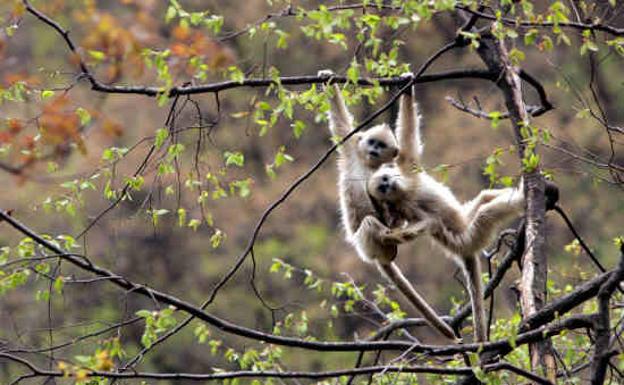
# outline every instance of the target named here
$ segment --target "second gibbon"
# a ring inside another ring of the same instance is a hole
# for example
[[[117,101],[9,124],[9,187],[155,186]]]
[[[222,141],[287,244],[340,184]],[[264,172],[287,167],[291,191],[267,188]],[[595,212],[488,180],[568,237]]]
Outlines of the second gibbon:
[[[403,99],[405,115],[413,115],[409,120],[412,124],[398,124],[397,129],[399,152],[396,161],[383,164],[368,180],[368,190],[371,196],[383,206],[387,222],[394,222],[397,237],[403,237],[405,241],[412,239],[422,233],[424,229],[459,265],[464,273],[471,301],[476,342],[484,342],[487,338],[482,286],[481,267],[478,255],[489,243],[499,225],[506,220],[522,213],[525,205],[523,187],[485,190],[481,191],[476,198],[461,204],[448,187],[437,181],[424,171],[421,164],[422,147],[417,107],[412,99],[411,91],[409,97]]]

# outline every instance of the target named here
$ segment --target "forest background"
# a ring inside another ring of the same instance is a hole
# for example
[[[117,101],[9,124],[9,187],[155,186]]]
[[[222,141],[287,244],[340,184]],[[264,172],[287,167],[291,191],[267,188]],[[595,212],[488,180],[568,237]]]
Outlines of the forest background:
[[[270,207],[333,146],[325,118],[327,104],[316,71],[331,68],[343,81],[350,107],[359,123],[393,98],[403,83],[397,76],[408,70],[415,71],[448,42],[462,42],[435,60],[424,74],[484,67],[477,53],[481,34],[459,29],[472,15],[461,12],[462,2],[380,2],[365,6],[342,3],[266,1],[47,1],[3,1],[0,7],[3,31],[0,39],[0,208],[32,229],[115,274],[198,305],[213,293],[209,313],[254,329],[320,340],[364,339],[381,326],[401,318],[418,316],[372,266],[363,263],[344,239],[339,217],[334,152],[274,210]],[[109,381],[88,373],[121,367],[147,347],[147,353],[130,364],[144,372],[212,373],[213,369],[328,370],[353,367],[358,353],[277,352],[196,320],[154,349],[149,347],[186,317],[150,295],[137,295],[51,257],[4,222],[0,223],[0,353],[16,351],[46,369],[74,376],[61,381]],[[621,35],[585,28],[533,29],[509,26],[510,60],[542,85],[538,88],[523,83],[528,112],[547,106],[530,121],[539,129],[539,168],[560,187],[560,205],[593,256],[608,270],[618,265],[624,215],[622,137],[624,86]],[[501,92],[493,80],[466,77],[416,83],[415,88],[422,115],[426,169],[465,201],[487,187],[515,184],[524,170]],[[425,238],[401,247],[397,261],[408,277],[442,314],[455,314],[467,300],[456,265]],[[548,263],[548,300],[565,295],[600,272],[561,215],[549,211],[543,232]],[[536,14],[585,23],[623,24],[620,2],[515,2],[513,12],[504,1],[480,10],[496,19],[495,9],[502,9],[509,18],[527,17],[527,3]],[[512,267],[495,293],[492,339],[509,338],[520,321],[519,288],[521,269]],[[571,368],[588,361],[593,352],[587,336],[581,333],[557,340],[562,359]],[[25,372],[23,366],[0,356],[0,381],[6,384]],[[169,89],[222,82],[230,84],[222,89],[183,95],[168,94]],[[420,326],[409,334],[426,343],[440,342],[435,334]],[[584,368],[560,379],[571,383],[587,381],[590,372]],[[514,364],[530,370],[526,345],[513,357]],[[588,301],[574,311],[587,314],[597,311],[598,301]],[[390,79],[379,87],[353,85],[369,78]],[[393,121],[396,108],[390,107],[374,121]],[[227,275],[239,255],[248,255],[230,280]],[[120,92],[106,88],[136,84],[140,89]],[[244,79],[259,79],[271,87],[244,84]],[[87,339],[78,338],[108,327],[109,331]],[[381,362],[396,363],[396,357],[384,352]],[[620,355],[615,355],[611,365],[624,370]],[[492,20],[477,21],[483,35]],[[419,374],[408,381],[436,382]],[[304,77],[291,84],[279,77]],[[491,270],[501,263],[500,255],[492,260]],[[122,383],[140,383],[139,379],[122,379]],[[67,347],[45,350],[68,341]],[[470,322],[462,328],[470,336]],[[391,381],[382,375],[375,381]]]

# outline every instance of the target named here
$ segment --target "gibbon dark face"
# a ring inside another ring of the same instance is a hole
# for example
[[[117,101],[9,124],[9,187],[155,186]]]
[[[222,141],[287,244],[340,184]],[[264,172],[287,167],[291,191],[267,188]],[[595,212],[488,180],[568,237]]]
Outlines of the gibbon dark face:
[[[376,168],[383,164],[391,161],[398,155],[398,145],[393,133],[387,124],[383,124],[374,127],[358,135],[357,140],[357,148],[360,158],[363,159],[366,165],[372,168]]]
[[[391,202],[399,200],[403,195],[405,189],[403,185],[403,178],[399,169],[394,164],[390,163],[381,166],[369,179],[367,187],[370,195],[374,198],[381,201],[387,201]]]

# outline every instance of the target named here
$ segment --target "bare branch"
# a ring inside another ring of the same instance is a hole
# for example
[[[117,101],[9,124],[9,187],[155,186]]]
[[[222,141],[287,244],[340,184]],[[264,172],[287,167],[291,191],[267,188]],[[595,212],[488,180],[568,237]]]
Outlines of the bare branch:
[[[314,372],[292,371],[260,371],[246,370],[205,374],[183,373],[169,373],[135,372],[127,373],[95,371],[88,371],[87,377],[96,377],[114,379],[150,379],[159,381],[166,380],[209,381],[239,378],[277,378],[286,379],[290,378],[313,379],[336,378],[350,375],[354,376],[379,373],[422,373],[446,375],[462,375],[471,374],[473,369],[469,367],[450,368],[430,366],[386,366],[382,365],[329,371]],[[21,364],[32,372],[27,377],[73,377],[73,373],[41,369],[30,362],[18,356],[0,352],[0,357]],[[488,372],[506,370],[544,385],[553,385],[550,381],[530,372],[504,362],[484,366],[483,371]]]
[[[568,228],[579,242],[580,245],[592,261],[601,272],[605,272],[606,270],[605,268],[597,258],[585,242],[576,229],[567,215],[561,207],[557,205],[554,209],[562,218],[566,224]]]
[[[500,20],[497,16],[478,11],[462,5],[456,5],[456,8],[471,14],[476,15],[483,19],[494,21],[499,20],[505,24],[517,27],[554,27],[556,22],[549,22],[551,21],[538,22],[518,20],[501,17]],[[581,31],[588,30],[605,32],[615,36],[624,36],[624,28],[618,28],[607,24],[599,23],[590,23],[570,22],[557,21],[556,26],[564,28],[569,28]]]

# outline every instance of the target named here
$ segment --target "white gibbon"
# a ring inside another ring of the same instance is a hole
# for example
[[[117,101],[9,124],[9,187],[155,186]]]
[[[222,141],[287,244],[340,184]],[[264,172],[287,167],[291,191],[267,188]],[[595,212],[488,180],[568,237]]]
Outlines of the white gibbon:
[[[374,263],[383,274],[392,281],[429,323],[433,328],[452,341],[458,341],[451,327],[444,322],[404,276],[398,266],[393,262],[397,254],[397,245],[415,237],[418,224],[412,225],[404,235],[399,228],[392,230],[382,222],[380,213],[367,192],[367,181],[382,164],[392,162],[399,152],[398,144],[395,136],[387,124],[380,124],[365,131],[357,133],[339,147],[338,168],[339,175],[338,186],[341,215],[347,241],[354,246],[359,257],[367,263]],[[346,106],[339,87],[335,84],[329,90],[330,94],[329,126],[332,136],[342,138],[353,130],[353,119]],[[412,116],[404,109],[399,110],[398,125]],[[332,71],[319,71],[319,75],[331,79]],[[403,101],[401,107],[410,104]]]
[[[423,233],[423,229],[459,264],[465,276],[472,306],[475,336],[475,342],[482,342],[487,339],[480,260],[479,254],[489,243],[499,225],[506,220],[522,213],[525,205],[523,187],[483,190],[472,200],[462,205],[448,187],[437,181],[425,172],[421,164],[422,145],[420,135],[420,121],[416,105],[411,97],[402,99],[403,121],[396,126],[400,153],[394,162],[385,163],[370,177],[367,185],[369,194],[383,207],[386,222],[393,222],[396,227],[389,234],[407,241]]]

